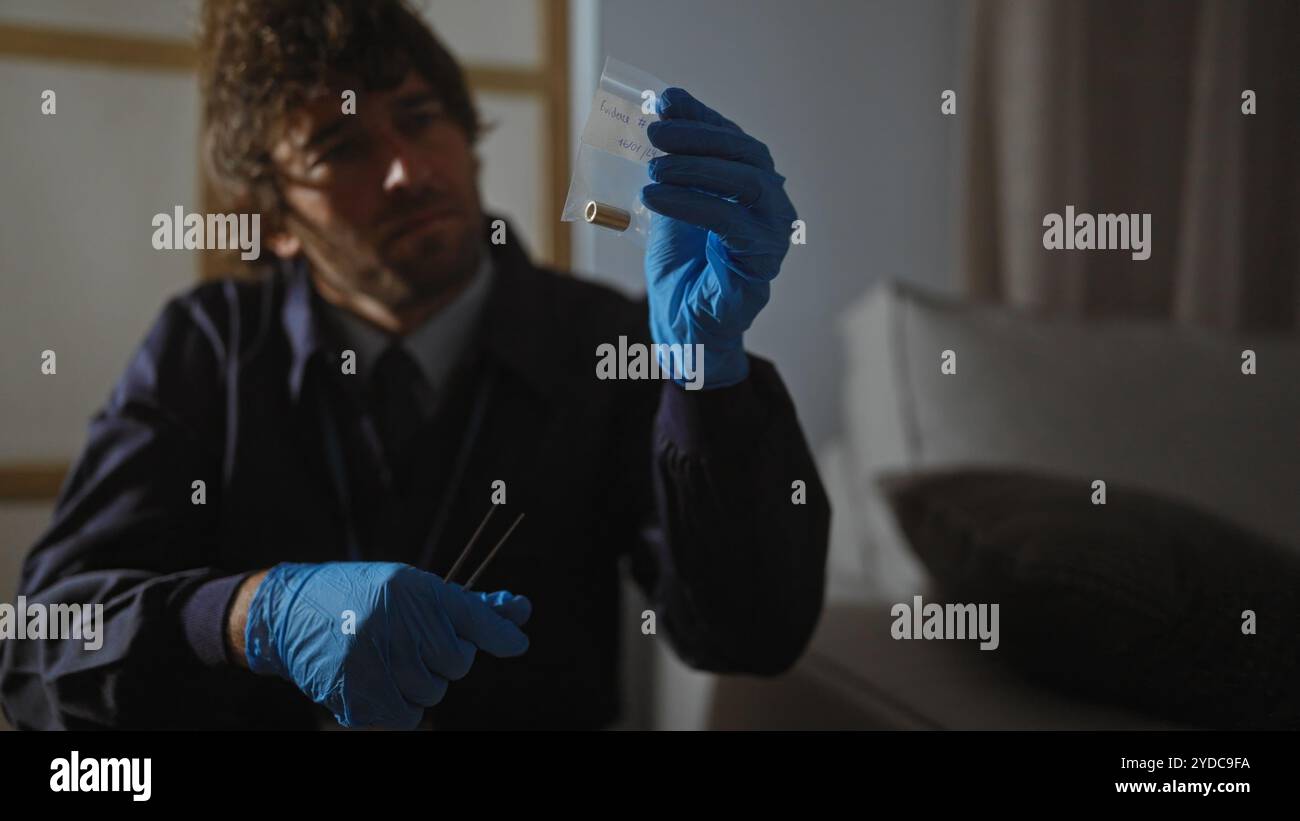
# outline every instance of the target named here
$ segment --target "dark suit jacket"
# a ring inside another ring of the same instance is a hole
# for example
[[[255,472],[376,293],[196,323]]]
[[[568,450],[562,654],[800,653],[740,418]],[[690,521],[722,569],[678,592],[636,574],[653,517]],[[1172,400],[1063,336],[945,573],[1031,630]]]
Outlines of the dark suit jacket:
[[[600,727],[617,717],[619,641],[671,641],[681,657],[694,667],[721,672],[775,674],[791,666],[807,644],[822,604],[829,507],[787,393],[771,364],[754,357],[748,381],[719,391],[688,391],[663,380],[597,380],[596,348],[621,336],[648,343],[647,307],[602,287],[535,267],[514,244],[492,247],[497,274],[478,333],[434,419],[416,439],[412,471],[392,475],[365,435],[366,406],[342,385],[340,354],[319,320],[319,301],[303,265],[287,266],[259,281],[206,283],[169,302],[90,428],[88,442],[62,490],[53,523],[26,560],[19,591],[31,600],[105,604],[104,645],[89,652],[79,640],[0,642],[0,697],[11,722],[23,728],[168,727],[312,727],[323,713],[287,682],[255,676],[226,662],[222,626],[234,589],[248,573],[284,561],[348,560],[348,531],[366,559],[407,561],[444,574],[490,505],[493,481],[506,482],[506,515],[497,514],[483,550],[520,511],[528,516],[475,588],[525,593],[534,603],[527,654],[503,661],[480,653],[472,669],[427,716],[435,727]],[[620,623],[619,562],[624,555],[653,601],[659,635],[643,636],[640,623]],[[322,409],[335,421],[346,471],[330,471]],[[792,503],[794,481],[806,482],[806,504]],[[195,481],[205,482],[205,504],[195,504]],[[445,497],[441,532],[430,535]]]

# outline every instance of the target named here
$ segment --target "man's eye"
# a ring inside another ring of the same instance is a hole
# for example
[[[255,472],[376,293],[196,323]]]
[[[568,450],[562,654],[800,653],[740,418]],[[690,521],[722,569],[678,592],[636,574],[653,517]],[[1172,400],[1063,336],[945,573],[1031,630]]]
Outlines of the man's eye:
[[[441,109],[430,107],[409,112],[403,119],[402,124],[407,128],[423,128],[428,126],[441,119],[444,115]]]

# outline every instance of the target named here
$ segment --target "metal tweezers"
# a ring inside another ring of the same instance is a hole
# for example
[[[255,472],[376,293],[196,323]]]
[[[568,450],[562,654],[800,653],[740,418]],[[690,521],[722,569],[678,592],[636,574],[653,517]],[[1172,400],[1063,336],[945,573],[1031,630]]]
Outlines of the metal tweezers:
[[[473,534],[471,538],[453,565],[444,578],[445,582],[452,583],[456,574],[468,557],[495,510],[497,505],[493,504]],[[491,550],[483,561],[472,574],[462,588],[469,591],[522,520],[525,514],[521,513],[514,521],[506,532]]]

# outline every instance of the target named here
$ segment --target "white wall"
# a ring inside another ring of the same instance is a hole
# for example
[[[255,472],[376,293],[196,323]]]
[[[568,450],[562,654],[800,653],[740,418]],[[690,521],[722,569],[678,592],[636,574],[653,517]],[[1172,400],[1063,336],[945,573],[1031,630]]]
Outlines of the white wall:
[[[0,179],[0,371],[5,377],[5,421],[0,437],[0,462],[68,461],[82,442],[88,417],[102,402],[167,295],[194,284],[198,270],[193,252],[153,250],[151,217],[179,205],[190,211],[199,209],[195,156],[198,110],[193,76],[0,59],[0,104],[5,112],[5,128],[0,131],[0,151],[6,158]],[[41,94],[46,88],[55,91],[56,114],[41,114]],[[57,373],[41,374],[41,351],[55,351]]]

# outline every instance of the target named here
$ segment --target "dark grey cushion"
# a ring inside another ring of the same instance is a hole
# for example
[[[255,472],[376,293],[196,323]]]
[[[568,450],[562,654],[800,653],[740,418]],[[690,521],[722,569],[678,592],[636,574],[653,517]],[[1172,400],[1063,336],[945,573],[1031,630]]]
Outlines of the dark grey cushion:
[[[1282,547],[1195,507],[1108,483],[1106,505],[1092,505],[1091,481],[1020,472],[975,469],[889,477],[882,482],[907,539],[951,601],[999,603],[1001,645],[994,653],[1036,680],[1078,695],[1144,709],[1152,714],[1202,726],[1229,728],[1300,728],[1300,552]],[[1249,609],[1256,614],[1256,634],[1244,635],[1242,613]]]

